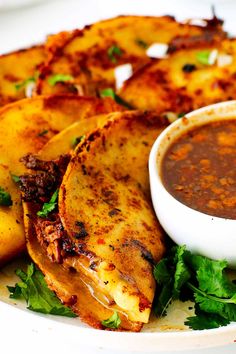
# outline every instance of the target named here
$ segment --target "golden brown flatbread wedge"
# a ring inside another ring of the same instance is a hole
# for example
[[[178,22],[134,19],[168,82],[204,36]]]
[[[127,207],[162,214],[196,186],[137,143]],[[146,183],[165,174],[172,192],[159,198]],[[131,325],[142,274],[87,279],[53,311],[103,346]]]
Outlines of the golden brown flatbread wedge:
[[[17,176],[25,172],[23,164],[19,161],[22,156],[29,153],[36,153],[56,134],[71,124],[78,120],[82,120],[96,114],[114,111],[121,109],[111,100],[101,100],[93,98],[92,99],[73,96],[63,96],[39,97],[31,99],[26,99],[6,106],[0,110],[0,170],[0,187],[9,193],[13,203],[11,207],[0,206],[0,265],[21,252],[25,247],[25,239],[23,227],[21,200],[20,193],[15,182],[12,180],[12,174]]]
[[[150,109],[155,110],[159,113],[173,112],[178,114],[183,113],[214,103],[234,99],[236,99],[236,39],[227,39],[211,45],[202,43],[192,48],[184,48],[186,42],[178,43],[183,48],[170,54],[166,59],[156,60],[144,67],[125,83],[119,95],[130,104],[135,107],[141,109]],[[214,61],[211,65],[206,61],[209,53]]]
[[[39,155],[40,159],[48,161],[58,159],[62,155],[66,154],[75,149],[78,144],[86,135],[90,133],[97,128],[102,127],[109,118],[109,114],[104,114],[100,115],[97,115],[85,120],[81,120],[76,122],[72,124],[50,139],[43,147],[40,151],[38,155]]]
[[[17,51],[12,53],[0,56],[0,107],[4,105],[21,99],[26,97],[27,91],[27,87],[32,84],[35,80],[40,66],[46,58],[45,52],[43,46],[36,46],[34,47]]]
[[[216,39],[223,38],[225,34],[222,29],[222,22],[216,19],[206,22],[206,27],[201,27],[176,22],[174,18],[169,16],[159,17],[127,16],[122,16],[99,22],[91,26],[87,26],[82,30],[76,30],[70,33],[62,33],[50,38],[46,45],[46,49],[49,54],[50,59],[41,71],[37,86],[37,94],[48,94],[62,92],[70,92],[76,94],[97,96],[102,89],[110,87],[115,89],[115,82],[114,69],[118,66],[127,63],[131,64],[134,72],[145,64],[151,60],[146,53],[147,48],[152,44],[156,42],[161,43],[168,43],[175,39],[175,44],[179,37],[191,38],[193,44],[200,41],[205,40],[212,42]],[[68,76],[66,81],[60,80],[55,85],[50,81],[57,75],[62,74]]]
[[[43,206],[29,200],[24,203],[28,253],[43,272],[49,285],[66,304],[72,307],[74,311],[80,315],[81,319],[96,328],[104,328],[101,321],[111,316],[113,312],[117,311],[122,321],[119,330],[128,330],[137,331],[148,321],[155,290],[155,283],[152,273],[152,265],[162,257],[164,251],[163,232],[154,214],[150,200],[148,176],[148,155],[154,140],[167,125],[167,121],[159,118],[156,114],[140,112],[110,113],[108,122],[83,139],[72,156],[61,183],[59,183],[59,195],[58,210],[44,218],[35,214]],[[36,164],[31,165],[36,171],[35,178],[40,176],[40,170],[49,171],[54,164],[60,165],[59,161],[40,162],[35,160]],[[22,189],[23,197],[27,199],[28,190],[26,181]],[[42,156],[51,158],[50,149],[43,149]],[[53,141],[59,146],[61,141],[64,147],[63,135],[61,132],[60,139]],[[34,195],[36,201],[38,191]],[[46,198],[51,197],[52,192]],[[55,147],[51,150],[56,151]]]

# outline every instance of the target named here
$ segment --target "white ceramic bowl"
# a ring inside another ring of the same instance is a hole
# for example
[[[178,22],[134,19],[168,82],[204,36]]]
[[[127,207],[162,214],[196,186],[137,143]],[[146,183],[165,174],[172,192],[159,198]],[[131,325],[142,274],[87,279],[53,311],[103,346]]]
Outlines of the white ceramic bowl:
[[[162,132],[155,142],[152,148],[149,159],[149,167],[151,194],[154,208],[157,216],[162,226],[167,233],[176,243],[181,245],[185,244],[189,250],[213,259],[226,259],[231,267],[236,268],[236,220],[214,217],[195,210],[183,204],[177,200],[165,189],[160,176],[161,163],[166,150],[175,139],[190,129],[208,122],[219,120],[236,119],[236,101],[228,101],[202,108],[188,114],[183,118],[177,120]]]

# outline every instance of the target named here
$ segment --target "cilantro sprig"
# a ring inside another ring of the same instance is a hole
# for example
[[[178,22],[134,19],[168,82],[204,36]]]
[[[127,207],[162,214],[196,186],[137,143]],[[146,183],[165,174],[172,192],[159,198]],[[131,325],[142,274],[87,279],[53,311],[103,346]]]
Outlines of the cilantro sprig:
[[[139,38],[138,37],[135,41],[136,44],[140,47],[144,49],[147,49],[148,48],[148,44],[143,40]]]
[[[85,137],[85,135],[83,135],[81,136],[72,138],[71,143],[72,148],[75,148]]]
[[[43,218],[47,217],[50,212],[51,212],[56,208],[58,196],[58,188],[53,194],[49,202],[44,203],[42,209],[43,210],[38,211],[37,214],[38,216]]]
[[[22,298],[26,300],[29,310],[46,314],[58,315],[62,316],[71,317],[76,317],[76,314],[71,311],[71,309],[63,305],[53,292],[48,288],[43,275],[41,271],[36,268],[32,262],[27,268],[26,272],[20,269],[16,269],[16,275],[22,280],[14,285],[16,286],[7,286],[10,293],[10,298],[14,299],[18,299]]]
[[[34,77],[30,77],[25,80],[17,83],[16,82],[15,87],[16,91],[18,91],[24,88],[30,83],[34,83],[36,82],[36,78]]]
[[[109,58],[111,62],[116,63],[117,63],[117,58],[121,56],[122,55],[122,51],[121,50],[118,46],[114,45],[112,45],[112,46],[108,48],[107,53]]]
[[[69,82],[74,80],[73,76],[72,76],[68,74],[54,74],[56,75],[52,75],[48,78],[48,82],[50,86],[55,86],[57,83],[62,82]]]
[[[111,317],[107,319],[102,321],[101,323],[104,327],[114,329],[118,329],[121,323],[121,320],[117,312],[115,311]]]
[[[102,98],[109,97],[111,98],[119,104],[122,105],[128,109],[133,109],[133,106],[131,105],[120,97],[120,96],[116,94],[114,90],[111,88],[107,88],[100,91],[100,97]]]
[[[0,187],[0,206],[11,206],[13,204],[11,196],[4,188]]]
[[[186,246],[174,246],[171,250],[168,256],[160,261],[154,268],[154,276],[157,281],[158,287],[158,294],[155,306],[155,311],[157,315],[162,316],[166,314],[167,308],[171,301],[176,299],[185,300],[193,300],[195,303],[195,312],[196,316],[189,317],[185,323],[191,328],[201,330],[203,329],[216,328],[227,325],[232,321],[236,321],[236,286],[229,278],[226,272],[227,262],[223,260],[217,261],[211,260],[203,256],[195,255],[186,250]]]

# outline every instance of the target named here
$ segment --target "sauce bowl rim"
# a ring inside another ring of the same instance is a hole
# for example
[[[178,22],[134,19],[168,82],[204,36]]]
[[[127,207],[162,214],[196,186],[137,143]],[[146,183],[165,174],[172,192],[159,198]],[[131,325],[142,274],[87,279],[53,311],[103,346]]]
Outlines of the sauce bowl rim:
[[[155,141],[151,149],[149,157],[149,172],[150,184],[152,184],[153,177],[157,183],[155,187],[165,193],[167,197],[177,204],[177,206],[181,206],[183,210],[186,209],[186,213],[192,212],[206,220],[210,218],[213,221],[218,223],[227,222],[232,224],[236,222],[236,219],[225,218],[211,215],[192,208],[183,203],[175,198],[165,187],[161,177],[161,169],[163,158],[168,148],[177,138],[195,127],[201,126],[214,121],[218,121],[234,119],[236,120],[236,100],[232,100],[230,101],[226,101],[202,107],[187,114],[172,123],[166,128],[160,134]],[[217,115],[218,109],[226,109],[227,107],[231,108],[235,108],[235,114],[234,118],[232,112],[232,117],[221,117]],[[202,123],[200,117],[202,113],[208,114],[210,120],[203,120]],[[180,130],[179,134],[175,137],[173,137],[173,133],[177,130]],[[164,151],[160,151],[166,139],[167,141]],[[151,187],[151,196],[153,201],[154,196]],[[197,120],[197,124],[193,123],[195,118]],[[184,125],[186,129],[182,131]]]

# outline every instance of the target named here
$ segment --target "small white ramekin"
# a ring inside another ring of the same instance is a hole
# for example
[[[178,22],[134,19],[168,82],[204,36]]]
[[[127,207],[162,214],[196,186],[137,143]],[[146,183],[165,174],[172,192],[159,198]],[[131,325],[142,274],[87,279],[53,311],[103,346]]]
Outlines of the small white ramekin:
[[[150,185],[153,205],[157,216],[162,226],[166,232],[177,244],[181,245],[185,244],[188,249],[195,253],[203,255],[216,260],[222,259],[226,259],[232,268],[236,268],[236,220],[222,218],[211,216],[195,210],[183,204],[174,198],[165,188],[162,182],[160,173],[163,156],[172,142],[182,134],[190,129],[205,123],[219,120],[236,119],[236,101],[228,101],[205,107],[192,112],[174,122],[162,132],[155,142],[152,148],[149,159],[149,165]]]

